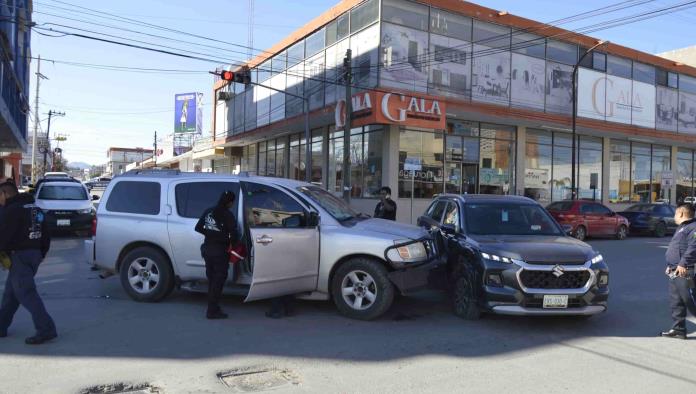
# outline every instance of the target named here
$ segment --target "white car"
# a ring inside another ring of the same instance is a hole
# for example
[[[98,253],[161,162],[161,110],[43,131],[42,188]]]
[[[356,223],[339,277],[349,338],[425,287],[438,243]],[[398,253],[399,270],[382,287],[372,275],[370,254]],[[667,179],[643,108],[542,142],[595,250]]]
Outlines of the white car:
[[[91,230],[96,213],[92,203],[97,197],[90,198],[86,187],[79,182],[67,180],[65,181],[54,179],[52,180],[43,182],[39,185],[35,195],[36,205],[44,211],[49,229],[53,230],[76,231],[87,231]]]
[[[696,204],[696,197],[692,196],[691,197],[687,197],[684,199],[684,203]]]

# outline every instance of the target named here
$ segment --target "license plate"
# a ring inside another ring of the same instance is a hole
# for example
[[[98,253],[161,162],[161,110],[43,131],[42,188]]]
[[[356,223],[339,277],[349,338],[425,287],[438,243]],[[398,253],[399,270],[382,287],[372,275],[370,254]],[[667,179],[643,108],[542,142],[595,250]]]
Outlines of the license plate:
[[[69,219],[60,219],[56,221],[57,226],[70,226],[71,223]]]
[[[554,308],[558,309],[563,308],[567,308],[568,304],[568,295],[544,295],[543,302],[543,308],[550,308],[548,309]]]

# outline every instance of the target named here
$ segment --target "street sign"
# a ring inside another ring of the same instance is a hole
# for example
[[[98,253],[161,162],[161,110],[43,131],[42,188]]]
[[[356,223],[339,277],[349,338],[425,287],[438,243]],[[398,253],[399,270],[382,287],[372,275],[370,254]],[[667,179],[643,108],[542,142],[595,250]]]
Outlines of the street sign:
[[[673,172],[671,171],[664,171],[662,172],[661,173],[661,183],[663,187],[670,187],[674,184],[673,179],[674,181]]]
[[[404,170],[409,171],[421,171],[422,169],[421,159],[417,157],[406,157],[404,164]]]

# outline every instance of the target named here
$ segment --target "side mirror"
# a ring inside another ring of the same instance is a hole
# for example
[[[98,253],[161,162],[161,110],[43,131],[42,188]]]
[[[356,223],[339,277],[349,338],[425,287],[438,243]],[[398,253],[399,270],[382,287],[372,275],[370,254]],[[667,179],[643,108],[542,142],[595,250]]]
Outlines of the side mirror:
[[[570,236],[574,235],[572,234],[573,226],[568,224],[565,224],[561,226],[563,230],[564,233],[569,236]]]
[[[96,195],[92,195],[92,201],[96,201],[100,199],[100,197]]]
[[[458,231],[456,230],[458,230],[455,225],[451,224],[444,224],[440,226],[441,231],[445,234],[448,235],[456,235]]]
[[[307,226],[310,227],[315,227],[319,226],[320,222],[320,217],[318,213],[313,211],[308,214],[307,219]]]
[[[420,216],[417,220],[417,225],[421,227],[423,227],[427,229],[439,228],[440,227],[439,223],[427,216]]]

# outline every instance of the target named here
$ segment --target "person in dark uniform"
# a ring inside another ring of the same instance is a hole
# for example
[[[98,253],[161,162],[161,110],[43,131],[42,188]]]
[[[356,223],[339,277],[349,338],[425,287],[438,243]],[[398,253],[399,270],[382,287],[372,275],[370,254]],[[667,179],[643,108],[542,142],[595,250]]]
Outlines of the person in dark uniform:
[[[34,279],[40,264],[47,254],[50,247],[50,237],[47,230],[43,212],[34,204],[35,200],[30,194],[24,193],[20,194],[14,183],[6,182],[0,186],[0,206],[4,207],[0,221],[0,250],[10,256],[11,263],[0,308],[0,337],[7,337],[7,331],[12,322],[14,316],[20,305],[30,312],[36,331],[35,335],[26,339],[25,344],[41,344],[57,337],[57,333],[55,323],[47,311],[37,291]]]
[[[201,248],[201,253],[205,262],[207,279],[209,283],[208,294],[208,306],[206,315],[208,319],[224,319],[229,316],[222,312],[219,303],[224,285],[228,278],[229,256],[228,250],[232,243],[238,241],[237,221],[231,210],[235,200],[235,194],[231,191],[225,191],[220,197],[217,205],[204,211],[194,230],[206,236]]]
[[[380,189],[380,201],[377,205],[375,209],[374,218],[380,218],[395,221],[396,219],[397,204],[391,199],[391,189],[385,186]]]
[[[675,214],[675,223],[679,226],[668,246],[666,254],[667,267],[665,272],[669,277],[669,284],[670,304],[674,323],[670,330],[660,333],[662,337],[686,339],[686,320],[687,310],[696,317],[696,305],[691,295],[694,288],[694,266],[696,262],[696,228],[695,209],[692,204],[683,204],[678,207]]]

